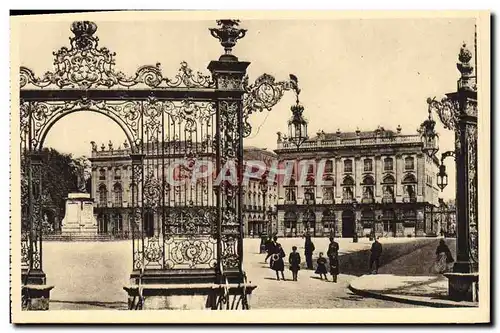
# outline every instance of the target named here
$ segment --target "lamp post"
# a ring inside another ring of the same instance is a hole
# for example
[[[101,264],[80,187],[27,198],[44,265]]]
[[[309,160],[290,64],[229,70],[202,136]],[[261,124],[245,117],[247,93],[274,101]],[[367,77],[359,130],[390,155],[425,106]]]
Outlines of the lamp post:
[[[356,215],[357,201],[354,199],[352,203],[353,207],[354,218],[353,219],[353,243],[357,243],[358,242],[358,238],[356,224],[356,219],[355,217]]]
[[[455,151],[442,153],[438,176],[438,186],[443,190],[448,182],[444,160],[450,156],[454,156],[456,165],[457,239],[457,260],[453,268],[453,273],[446,274],[449,280],[449,289],[450,297],[457,300],[475,300],[474,294],[478,279],[478,234],[477,227],[478,223],[477,210],[478,205],[477,196],[477,95],[476,76],[472,75],[475,68],[471,65],[472,54],[464,44],[460,50],[457,67],[461,75],[457,83],[457,92],[448,93],[439,101],[434,98],[427,99],[429,118],[421,124],[420,132],[423,145],[422,149],[430,158],[434,158],[437,151],[437,134],[434,129],[435,123],[432,119],[432,111],[436,112],[445,128],[455,132]]]
[[[266,230],[268,229],[266,221],[266,196],[268,189],[267,177],[264,176],[261,180],[259,184],[263,199],[263,214],[262,216],[264,224],[266,228]],[[263,253],[265,252],[265,244],[263,243],[263,239],[262,230],[261,232],[261,243],[260,252]],[[261,229],[263,230],[264,228]]]

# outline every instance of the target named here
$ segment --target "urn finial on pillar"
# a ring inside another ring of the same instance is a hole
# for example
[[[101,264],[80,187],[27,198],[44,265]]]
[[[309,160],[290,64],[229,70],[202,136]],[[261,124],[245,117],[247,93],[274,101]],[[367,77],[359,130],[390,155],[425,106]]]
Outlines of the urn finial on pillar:
[[[237,57],[231,54],[232,49],[236,44],[237,40],[243,38],[248,30],[238,28],[240,20],[232,19],[224,19],[222,20],[217,20],[217,24],[221,27],[217,28],[210,28],[211,35],[219,40],[225,51],[225,54],[220,57],[220,61],[226,60],[233,61],[237,61]]]

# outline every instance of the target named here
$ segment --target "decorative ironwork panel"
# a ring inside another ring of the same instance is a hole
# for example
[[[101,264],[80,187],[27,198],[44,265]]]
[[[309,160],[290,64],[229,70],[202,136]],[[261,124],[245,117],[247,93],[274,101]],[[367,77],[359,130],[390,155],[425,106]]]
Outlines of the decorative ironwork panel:
[[[215,154],[212,141],[215,134],[215,108],[212,102],[194,102],[190,100],[176,101],[161,100],[151,97],[141,104],[142,115],[141,144],[139,148],[144,157],[140,172],[144,176],[141,182],[137,182],[142,189],[139,200],[140,206],[140,237],[134,240],[134,252],[136,267],[143,259],[143,267],[148,269],[207,268],[214,268],[216,258],[216,240],[214,231],[216,228],[214,192],[210,190],[213,182],[212,175],[209,171],[215,159]]]
[[[478,263],[478,222],[477,209],[478,209],[477,192],[477,125],[473,124],[468,124],[466,128],[466,137],[468,150],[467,151],[467,160],[468,164],[467,169],[468,173],[467,177],[468,197],[468,208],[469,230],[469,238],[470,258],[473,262]]]

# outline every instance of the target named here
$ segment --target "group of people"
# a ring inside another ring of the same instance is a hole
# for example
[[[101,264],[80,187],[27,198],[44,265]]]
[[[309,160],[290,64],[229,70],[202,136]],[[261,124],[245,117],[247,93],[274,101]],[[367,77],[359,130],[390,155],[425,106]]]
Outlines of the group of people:
[[[328,270],[332,277],[332,281],[335,283],[340,272],[339,265],[339,244],[335,241],[333,237],[330,237],[330,241],[325,257],[323,252],[320,252],[316,262],[317,263],[315,273],[318,274],[321,280],[328,281]],[[265,262],[270,259],[269,264],[271,269],[275,271],[277,280],[285,280],[284,274],[285,266],[284,259],[286,255],[282,245],[278,242],[278,238],[275,234],[272,238],[268,238],[264,245],[266,255]],[[382,252],[382,246],[377,237],[372,245],[369,264],[369,269],[370,273],[377,274],[380,263],[380,259]],[[293,281],[297,281],[298,277],[298,273],[301,268],[301,256],[297,251],[297,247],[293,246],[288,258],[289,267],[292,274]],[[305,235],[304,253],[307,270],[313,270],[313,255],[316,248],[312,240],[310,235]]]
[[[328,271],[327,267],[327,263],[329,264],[330,272],[333,282],[337,282],[337,277],[339,273],[339,245],[332,236],[327,252],[328,262],[321,251],[317,260],[317,265],[315,273],[319,274],[321,279],[328,280],[327,275]],[[271,240],[267,241],[265,246],[267,254],[265,262],[269,259],[270,268],[276,272],[276,280],[285,280],[284,273],[285,265],[284,259],[286,255],[281,244],[278,241],[278,237],[274,236]],[[301,268],[301,256],[297,251],[297,247],[293,246],[288,258],[289,267],[292,274],[293,281],[298,281],[298,273]],[[306,234],[305,239],[304,253],[306,261],[306,267],[310,270],[314,269],[313,266],[313,255],[315,248],[310,236]]]
[[[331,236],[330,241],[325,257],[323,252],[320,252],[316,262],[317,263],[315,273],[318,274],[321,280],[329,281],[327,276],[329,270],[332,280],[335,284],[340,271],[339,266],[339,245]],[[278,237],[275,235],[266,241],[264,246],[266,254],[265,262],[270,259],[269,264],[271,269],[275,271],[277,280],[285,280],[284,272],[285,268],[285,264],[284,260],[286,254],[282,246],[278,241]],[[435,273],[441,274],[450,270],[454,262],[453,255],[443,239],[441,239],[436,250],[436,261],[434,265],[434,269]],[[369,274],[377,274],[380,266],[380,260],[382,253],[382,245],[379,241],[379,238],[375,238],[370,250],[369,267]],[[293,281],[298,281],[298,273],[301,268],[302,259],[300,254],[297,251],[297,246],[292,246],[291,252],[288,258],[289,268],[292,273],[292,277]],[[306,268],[313,271],[313,254],[316,249],[310,235],[305,235],[304,253]]]

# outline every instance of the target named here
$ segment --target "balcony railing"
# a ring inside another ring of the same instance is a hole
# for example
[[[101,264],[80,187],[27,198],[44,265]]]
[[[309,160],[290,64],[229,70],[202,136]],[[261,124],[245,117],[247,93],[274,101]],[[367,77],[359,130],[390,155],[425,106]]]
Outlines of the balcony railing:
[[[305,142],[299,147],[302,149],[314,148],[331,147],[354,146],[378,145],[383,144],[390,144],[413,143],[420,143],[420,135],[395,135],[391,137],[370,137],[366,138],[344,139],[334,139],[326,141],[311,141]],[[297,146],[290,142],[283,141],[278,143],[278,149],[297,149]]]
[[[375,202],[374,198],[362,198],[361,201],[362,203],[366,203],[368,204],[373,203]]]
[[[417,202],[417,198],[415,197],[403,197],[403,202],[406,203],[413,203]]]
[[[298,202],[295,200],[285,200],[284,203],[286,205],[294,205]]]
[[[393,203],[395,202],[395,198],[393,197],[385,197],[383,198],[382,199],[382,203]]]

